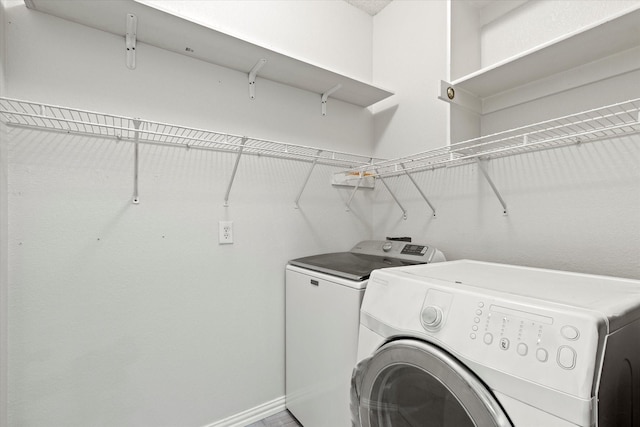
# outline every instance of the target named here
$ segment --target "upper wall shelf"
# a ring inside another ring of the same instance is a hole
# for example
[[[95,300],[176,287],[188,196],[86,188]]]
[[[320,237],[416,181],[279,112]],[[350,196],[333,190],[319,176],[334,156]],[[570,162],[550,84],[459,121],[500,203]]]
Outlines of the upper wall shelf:
[[[367,107],[392,95],[394,93],[315,65],[254,44],[218,31],[203,25],[133,0],[105,1],[72,1],[24,0],[27,7],[65,19],[114,34],[124,37],[127,31],[127,14],[134,14],[137,19],[136,37],[137,41],[248,74],[261,59],[266,59],[266,63],[259,71],[258,77],[319,94],[325,94],[340,85],[339,89],[330,94],[331,98],[363,107]]]
[[[507,106],[509,101],[501,100],[496,106],[486,105],[488,98],[502,96],[506,93],[543,81],[549,86],[548,78],[576,68],[626,51],[631,54],[614,67],[609,63],[592,72],[592,80],[604,79],[625,72],[640,69],[640,8],[635,8],[549,42],[493,65],[481,69],[448,83],[443,83],[440,98],[451,103],[447,95],[447,87],[452,86],[457,92],[463,92],[459,98],[456,93],[455,103],[460,102],[463,106],[482,114]],[[583,77],[572,73],[571,77],[562,83],[562,90],[584,84]],[[546,89],[536,88],[538,94]]]

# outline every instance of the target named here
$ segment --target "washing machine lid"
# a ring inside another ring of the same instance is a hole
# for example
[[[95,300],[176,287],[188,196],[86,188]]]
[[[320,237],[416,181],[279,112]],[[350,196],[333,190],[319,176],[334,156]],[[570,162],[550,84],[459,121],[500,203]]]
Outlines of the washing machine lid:
[[[372,271],[381,268],[395,267],[413,265],[419,263],[396,258],[372,255],[347,252],[339,252],[303,257],[289,261],[289,264],[303,268],[324,273],[354,281],[363,281],[368,279]]]
[[[376,351],[373,356],[360,362],[353,371],[351,396],[352,420],[356,426],[369,427],[402,427],[425,426],[425,420],[429,420],[429,426],[438,427],[512,427],[512,424],[496,399],[481,381],[467,368],[447,353],[432,344],[412,339],[401,339],[386,344]]]
[[[367,280],[373,270],[384,268],[406,266],[439,261],[444,261],[444,256],[440,251],[425,244],[419,244],[400,241],[380,240],[366,240],[358,243],[348,252],[341,252],[316,255],[299,258],[289,261],[289,264],[354,281],[362,281]]]

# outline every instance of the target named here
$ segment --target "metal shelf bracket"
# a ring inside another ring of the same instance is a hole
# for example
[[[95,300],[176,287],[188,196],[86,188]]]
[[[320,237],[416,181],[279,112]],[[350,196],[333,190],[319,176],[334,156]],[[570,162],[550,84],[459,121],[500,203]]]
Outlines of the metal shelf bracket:
[[[319,159],[319,157],[322,152],[322,150],[318,150],[317,152],[317,156],[312,163],[312,164],[308,171],[307,175],[296,199],[294,203],[295,203],[295,209],[299,209],[299,201],[307,185],[313,171]]]
[[[242,155],[244,147],[246,143],[248,138],[243,137],[239,148],[234,166],[230,180],[225,194],[224,205],[226,207],[230,206],[229,205],[228,201],[230,193],[237,171],[240,159]]]
[[[350,205],[352,201],[352,200],[356,193],[361,183],[364,176],[363,173],[360,173],[355,185],[346,204],[346,211],[349,212],[350,210]]]
[[[258,61],[250,71],[248,75],[249,85],[249,91],[250,99],[255,99],[255,81],[258,71],[266,64],[267,60],[263,58]]]
[[[138,184],[139,170],[139,135],[142,122],[138,119],[133,119],[132,121],[135,129],[134,136],[134,182],[133,201],[132,199],[133,204],[139,204]]]
[[[407,212],[406,210],[399,201],[382,176],[377,175],[379,176],[376,177],[381,181],[392,197],[396,203],[400,208],[402,210],[403,216],[403,220],[407,220]],[[375,170],[376,174],[378,174],[378,170]]]
[[[440,92],[439,99],[463,108],[476,114],[481,114],[482,108],[482,100],[473,94],[455,86],[445,81],[441,81],[440,86]]]
[[[413,177],[406,169],[403,163],[400,163],[400,165],[403,170],[407,176],[416,188],[422,197],[428,205],[432,212],[433,217],[436,217],[436,210],[432,204],[421,189]]]
[[[329,96],[338,90],[342,87],[342,84],[337,84],[337,85],[333,87],[321,95],[321,99],[322,113],[323,116],[326,116],[327,112],[326,111],[326,107],[327,101]]]
[[[494,193],[502,206],[503,210],[503,215],[507,215],[508,213],[506,204],[504,200],[489,175],[480,159],[476,159],[476,162],[480,171],[489,184]]]
[[[132,14],[127,14],[126,19],[126,34],[125,38],[126,52],[126,64],[129,69],[135,69],[136,65],[136,54],[137,24],[137,17]]]

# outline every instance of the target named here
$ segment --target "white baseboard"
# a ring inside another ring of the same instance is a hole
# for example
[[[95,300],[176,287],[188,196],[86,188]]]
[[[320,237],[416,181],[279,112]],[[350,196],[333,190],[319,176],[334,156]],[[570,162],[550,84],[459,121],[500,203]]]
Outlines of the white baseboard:
[[[285,410],[285,396],[280,397],[275,399],[226,418],[203,427],[243,427],[250,424]]]

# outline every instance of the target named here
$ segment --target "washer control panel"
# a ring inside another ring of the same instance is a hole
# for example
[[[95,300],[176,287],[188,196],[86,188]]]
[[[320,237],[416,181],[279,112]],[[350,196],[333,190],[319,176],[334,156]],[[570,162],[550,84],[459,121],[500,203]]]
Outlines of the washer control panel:
[[[409,264],[416,263],[424,263],[445,261],[445,258],[441,251],[425,244],[417,244],[398,241],[390,241],[368,240],[360,242],[351,249],[350,253],[387,257],[408,261]]]
[[[423,245],[409,244],[405,244],[401,251],[401,254],[406,255],[424,256],[427,252],[429,246]]]

